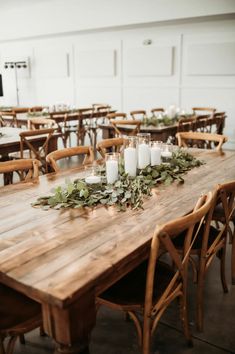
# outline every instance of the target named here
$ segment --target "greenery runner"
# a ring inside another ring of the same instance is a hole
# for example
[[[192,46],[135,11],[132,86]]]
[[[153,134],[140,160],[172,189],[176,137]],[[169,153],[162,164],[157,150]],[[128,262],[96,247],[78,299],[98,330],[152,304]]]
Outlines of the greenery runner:
[[[119,176],[119,180],[112,185],[107,185],[105,177],[105,168],[101,168],[102,181],[98,184],[86,184],[85,179],[78,179],[73,181],[67,181],[65,186],[60,186],[54,189],[52,195],[40,197],[32,205],[41,207],[46,210],[51,209],[71,208],[92,207],[99,204],[108,205],[116,205],[120,211],[125,211],[128,206],[134,209],[142,208],[144,196],[150,196],[153,187],[160,183],[168,185],[176,180],[180,183],[184,183],[183,174],[195,167],[201,166],[204,162],[198,160],[184,150],[179,149],[172,154],[172,158],[169,163],[165,163],[155,166],[148,166],[142,170],[138,170],[138,175],[134,178],[130,178],[124,171],[123,164],[120,164]]]

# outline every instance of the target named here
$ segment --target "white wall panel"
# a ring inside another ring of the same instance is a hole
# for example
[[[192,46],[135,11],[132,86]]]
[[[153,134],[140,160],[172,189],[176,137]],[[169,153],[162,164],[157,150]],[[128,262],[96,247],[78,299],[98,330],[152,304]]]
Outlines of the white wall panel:
[[[48,47],[44,46],[43,48],[37,48],[35,51],[35,58],[36,76],[44,78],[65,77],[69,76],[69,55],[63,47],[55,48]]]
[[[208,76],[212,75],[216,76],[221,75],[223,76],[228,75],[235,75],[235,40],[234,43],[213,43],[197,44],[189,45],[187,51],[187,75],[204,75]]]
[[[156,47],[146,46],[142,48],[132,48],[127,51],[126,59],[126,76],[134,76],[136,77],[141,76],[151,76],[149,77],[158,76],[171,76],[173,73],[173,52],[174,48],[166,46],[164,47]]]
[[[78,51],[75,63],[78,72],[78,76],[83,77],[111,77],[115,76],[116,72],[116,50],[85,50],[83,51]]]

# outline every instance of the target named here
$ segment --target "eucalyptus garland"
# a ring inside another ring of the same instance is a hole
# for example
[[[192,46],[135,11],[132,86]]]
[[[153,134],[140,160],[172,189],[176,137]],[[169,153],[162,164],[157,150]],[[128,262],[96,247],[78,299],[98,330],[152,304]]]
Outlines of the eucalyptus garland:
[[[159,183],[163,183],[168,186],[175,180],[180,183],[184,183],[183,174],[195,167],[201,166],[204,162],[198,160],[184,150],[179,149],[172,154],[172,158],[169,163],[162,164],[155,166],[147,166],[145,169],[137,171],[140,173],[135,178],[131,178],[124,170],[123,164],[120,164],[120,175],[119,180],[112,185],[107,185],[105,177],[105,168],[100,169],[103,176],[101,183],[97,184],[86,184],[85,179],[79,179],[72,181],[66,181],[66,185],[55,188],[52,195],[48,196],[39,197],[36,202],[31,205],[35,206],[39,206],[46,210],[51,209],[93,207],[99,204],[110,206],[115,204],[120,211],[125,211],[128,206],[134,209],[142,208],[143,204],[144,196],[151,196],[151,189]]]

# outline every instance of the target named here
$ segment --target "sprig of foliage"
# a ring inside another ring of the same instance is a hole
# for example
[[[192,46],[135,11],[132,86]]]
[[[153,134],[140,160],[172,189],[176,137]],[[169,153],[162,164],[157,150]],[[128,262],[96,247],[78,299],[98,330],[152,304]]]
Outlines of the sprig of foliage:
[[[144,196],[151,196],[151,189],[159,183],[163,183],[168,186],[175,180],[180,183],[184,183],[183,175],[192,168],[200,166],[203,162],[196,159],[191,155],[185,151],[179,149],[173,153],[171,161],[166,164],[161,164],[157,166],[147,166],[144,170],[139,170],[139,174],[134,178],[129,177],[124,170],[123,163],[120,167],[120,175],[119,180],[112,185],[107,185],[104,177],[101,183],[97,184],[86,184],[85,180],[81,179],[73,181],[67,181],[64,187],[59,186],[54,190],[52,195],[40,197],[32,206],[40,206],[46,210],[50,208],[58,209],[65,208],[71,208],[92,207],[100,204],[109,206],[112,205],[117,205],[118,209],[124,211],[128,207],[135,209],[142,208],[143,204]],[[100,173],[104,176],[105,172],[105,168],[103,168]]]

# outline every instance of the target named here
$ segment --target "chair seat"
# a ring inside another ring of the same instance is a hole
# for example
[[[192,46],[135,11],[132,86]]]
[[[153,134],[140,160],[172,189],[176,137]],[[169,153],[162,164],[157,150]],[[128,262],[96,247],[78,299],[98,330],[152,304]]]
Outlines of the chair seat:
[[[197,249],[201,249],[202,245],[203,235],[204,229],[203,231],[203,226],[201,226],[196,239],[193,245],[192,249],[196,250]],[[176,248],[178,248],[182,249],[183,245],[184,245],[185,233],[184,231],[183,233],[179,234],[174,240],[173,238],[173,242]],[[219,232],[219,230],[212,226],[211,225],[210,229],[208,241],[208,246],[209,246],[213,243],[217,236]],[[195,230],[197,230],[197,225],[195,225]]]
[[[40,326],[41,318],[41,305],[38,303],[18,292],[0,283],[0,319],[1,317],[0,326],[0,332],[3,332],[5,335],[14,333],[14,329],[19,331],[18,325],[24,333],[24,323],[27,323],[27,327],[29,326],[29,322],[34,320],[38,320]],[[32,327],[35,328],[35,326]]]
[[[108,302],[124,307],[138,308],[142,308],[144,306],[146,286],[146,277],[148,265],[148,261],[145,261],[131,272],[122,278],[98,297],[101,301]],[[156,268],[156,272],[157,276],[154,283],[154,289],[153,298],[156,303],[164,291],[175,273],[174,271],[168,264],[158,261]]]

